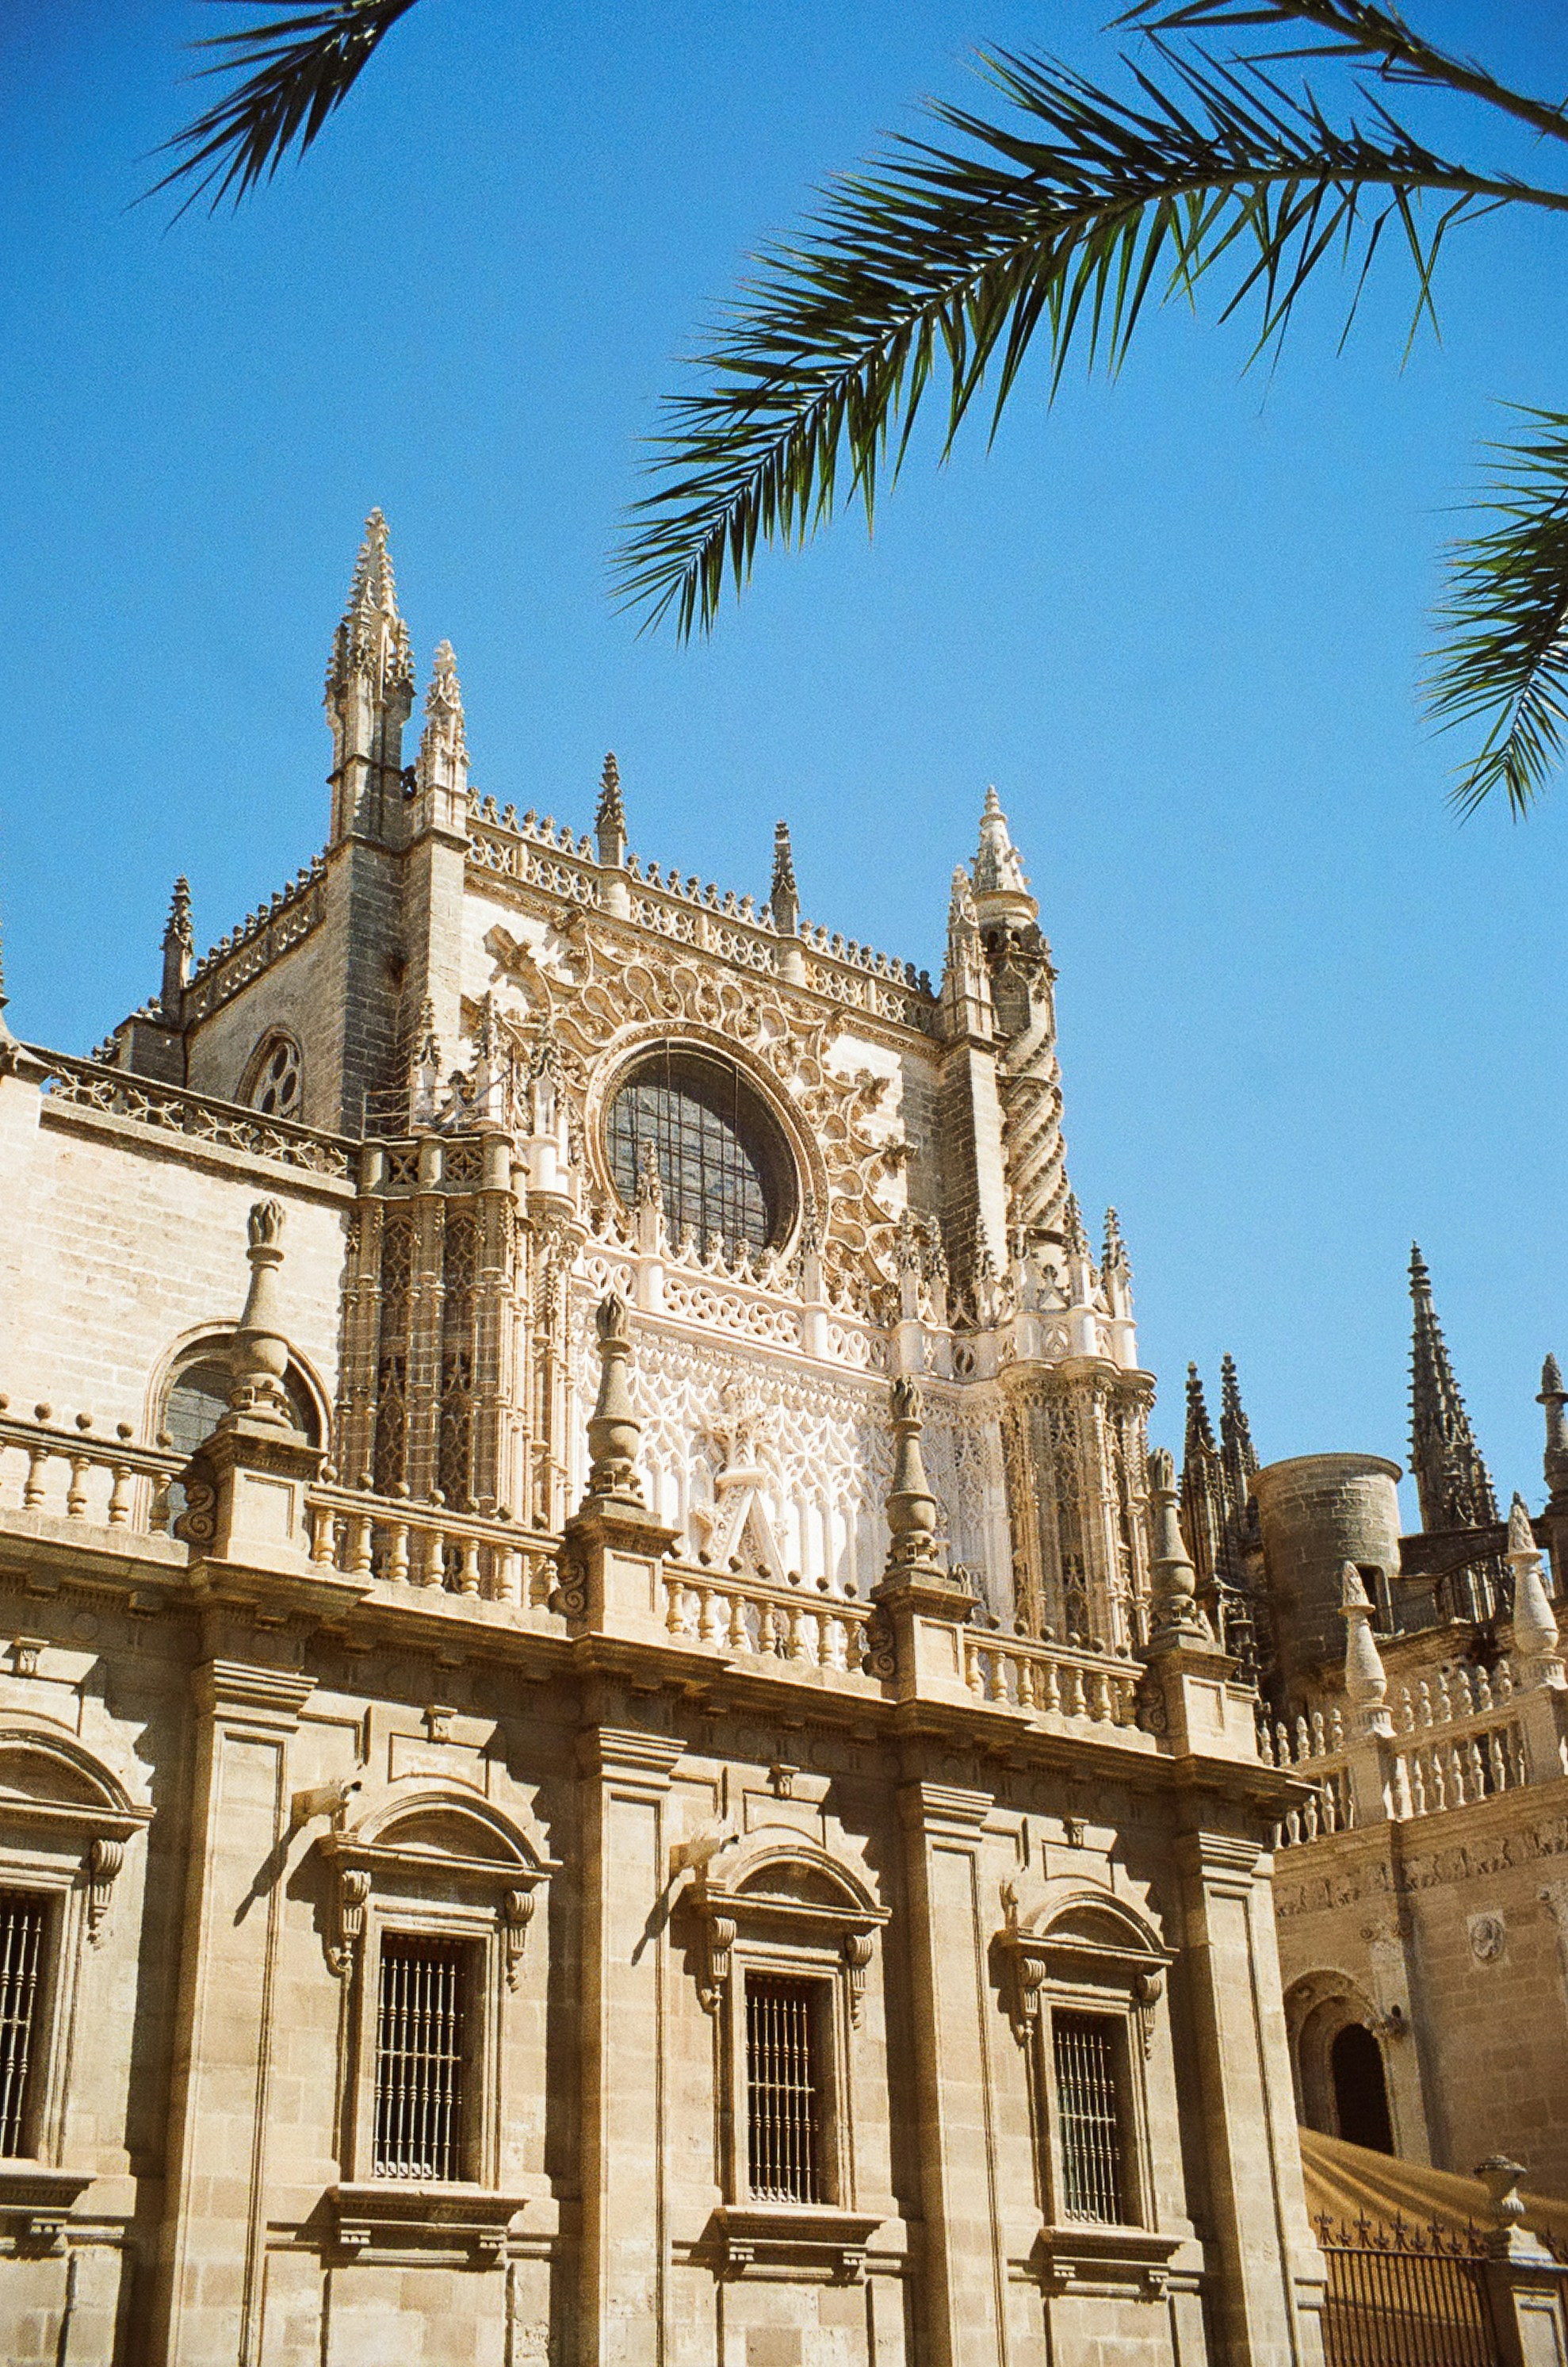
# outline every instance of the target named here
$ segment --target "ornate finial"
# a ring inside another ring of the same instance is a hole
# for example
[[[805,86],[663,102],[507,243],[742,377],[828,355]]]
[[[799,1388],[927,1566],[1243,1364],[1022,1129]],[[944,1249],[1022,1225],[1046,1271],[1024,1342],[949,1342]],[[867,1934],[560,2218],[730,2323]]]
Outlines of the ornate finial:
[[[1241,1483],[1259,1467],[1258,1455],[1252,1442],[1248,1419],[1242,1402],[1236,1368],[1233,1358],[1227,1351],[1222,1357],[1222,1399],[1221,1433],[1222,1448],[1228,1460],[1234,1457],[1237,1478]],[[1246,1501],[1245,1484],[1238,1487],[1238,1505]]]
[[[1203,1387],[1196,1364],[1190,1361],[1186,1387],[1187,1421],[1187,1450],[1190,1455],[1196,1446],[1212,1454],[1218,1453],[1208,1412]]]
[[[594,820],[600,866],[619,868],[624,862],[626,838],[626,824],[617,761],[614,752],[608,752],[604,758]]]
[[[1178,1515],[1175,1463],[1169,1450],[1160,1446],[1150,1453],[1148,1467],[1155,1548],[1152,1563],[1155,1599],[1156,1630],[1150,1640],[1150,1650],[1163,1650],[1180,1646],[1213,1647],[1213,1636],[1197,1603],[1194,1569],[1182,1538]]]
[[[1347,1624],[1345,1679],[1348,1698],[1364,1731],[1391,1731],[1386,1704],[1387,1684],[1386,1672],[1371,1632],[1373,1612],[1360,1571],[1355,1564],[1347,1560],[1341,1564],[1341,1613]]]
[[[162,942],[162,979],[160,1004],[164,1017],[172,1025],[178,1025],[184,989],[189,978],[194,953],[189,882],[182,874],[174,884],[170,911]]]
[[[1524,1499],[1516,1492],[1510,1507],[1506,1555],[1513,1580],[1512,1642],[1517,1664],[1526,1688],[1545,1684],[1560,1690],[1564,1684],[1562,1662],[1559,1653],[1559,1628],[1543,1578],[1541,1558]]]
[[[799,901],[789,829],[786,822],[781,819],[775,825],[773,859],[770,900],[775,929],[781,935],[793,936],[798,932]]]
[[[1063,1226],[1065,1242],[1069,1255],[1087,1259],[1090,1257],[1090,1245],[1076,1193],[1069,1191],[1064,1208]]]
[[[602,1371],[595,1408],[587,1429],[592,1461],[584,1505],[606,1499],[642,1507],[642,1489],[635,1468],[642,1426],[632,1407],[628,1376],[631,1351],[630,1318],[626,1301],[614,1291],[602,1299],[595,1311],[595,1328]]]
[[[993,785],[987,788],[980,826],[978,848],[974,866],[974,888],[983,923],[996,920],[1034,921],[1038,908],[1030,893],[1020,858],[1009,833],[1007,820]]]
[[[1410,1269],[1414,1318],[1412,1356],[1412,1472],[1416,1480],[1423,1530],[1435,1531],[1494,1525],[1499,1516],[1491,1478],[1476,1444],[1434,1308],[1428,1271],[1417,1245],[1413,1244]]]
[[[424,702],[426,741],[436,736],[442,746],[455,751],[466,758],[465,716],[453,645],[445,638],[437,646],[433,659],[433,670]]]
[[[1116,1209],[1110,1206],[1105,1212],[1103,1244],[1101,1263],[1103,1269],[1120,1268],[1124,1277],[1130,1279],[1130,1263]]]
[[[955,866],[952,878],[949,912],[949,935],[956,929],[977,929],[977,918],[973,884],[967,870],[962,864]]]
[[[886,1507],[891,1542],[886,1577],[890,1580],[922,1573],[937,1579],[945,1577],[935,1557],[938,1508],[927,1479],[919,1442],[923,1425],[923,1407],[919,1388],[912,1379],[900,1376],[889,1385],[891,1424],[895,1438],[893,1475]]]
[[[247,1254],[252,1274],[245,1305],[231,1349],[231,1383],[229,1412],[220,1420],[220,1428],[232,1428],[242,1421],[291,1430],[299,1428],[284,1384],[289,1359],[288,1342],[281,1331],[277,1271],[283,1260],[282,1237],[286,1212],[278,1202],[268,1200],[252,1205],[247,1220]]]
[[[1544,1361],[1538,1401],[1544,1409],[1546,1433],[1543,1470],[1551,1499],[1548,1511],[1560,1514],[1568,1497],[1568,1391],[1564,1390],[1557,1358],[1549,1353]]]

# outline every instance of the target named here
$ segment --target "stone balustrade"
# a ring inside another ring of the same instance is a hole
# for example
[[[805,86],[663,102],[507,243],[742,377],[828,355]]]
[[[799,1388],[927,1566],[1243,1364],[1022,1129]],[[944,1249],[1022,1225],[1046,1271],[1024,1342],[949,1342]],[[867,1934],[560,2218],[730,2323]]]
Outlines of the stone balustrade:
[[[0,1513],[8,1508],[103,1526],[156,1533],[166,1526],[168,1487],[182,1467],[182,1458],[172,1451],[136,1444],[130,1424],[117,1424],[112,1438],[96,1434],[91,1413],[77,1413],[71,1427],[56,1422],[51,1404],[38,1403],[29,1421],[11,1412],[7,1399],[0,1396]]]
[[[430,1590],[534,1610],[547,1608],[558,1581],[558,1538],[521,1530],[504,1516],[460,1513],[434,1502],[386,1497],[325,1485],[311,1489],[308,1500],[311,1560],[344,1578],[372,1580],[398,1588]]]
[[[982,1631],[964,1636],[964,1676],[969,1691],[977,1700],[1069,1720],[1120,1727],[1135,1724],[1139,1672],[1128,1664],[1031,1639],[1006,1637]]]
[[[821,1586],[784,1584],[736,1572],[667,1564],[662,1572],[667,1632],[682,1644],[706,1646],[733,1658],[778,1660],[795,1667],[859,1674],[866,1659],[870,1605]]]

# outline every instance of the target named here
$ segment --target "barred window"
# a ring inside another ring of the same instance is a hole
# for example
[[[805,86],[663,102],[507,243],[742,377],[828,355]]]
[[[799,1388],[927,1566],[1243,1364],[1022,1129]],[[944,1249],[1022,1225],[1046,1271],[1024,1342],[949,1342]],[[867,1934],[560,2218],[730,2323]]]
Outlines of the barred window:
[[[1114,2225],[1125,2224],[1116,2029],[1108,2016],[1059,2011],[1053,2013],[1054,2062],[1061,2139],[1064,2214],[1067,2219]]]
[[[0,1891],[0,2157],[17,2157],[30,2151],[28,2124],[29,2077],[33,2062],[43,1965],[46,1901],[35,1894]]]
[[[461,1943],[390,1931],[383,1939],[380,1956],[375,2101],[374,2176],[405,2180],[451,2180],[463,2177],[468,1949]]]
[[[789,1158],[777,1127],[738,1071],[721,1059],[665,1048],[639,1065],[614,1095],[606,1123],[608,1158],[616,1188],[628,1207],[636,1202],[639,1181],[650,1163],[658,1173],[666,1219],[673,1235],[689,1227],[700,1248],[717,1233],[731,1255],[744,1243],[758,1251],[783,1238],[792,1214]]]
[[[822,2076],[820,2017],[825,1985],[812,1980],[750,1974],[746,1979],[746,2029],[750,2186],[754,2200],[813,2204],[824,2200],[821,2161],[825,2134],[825,2083]]]

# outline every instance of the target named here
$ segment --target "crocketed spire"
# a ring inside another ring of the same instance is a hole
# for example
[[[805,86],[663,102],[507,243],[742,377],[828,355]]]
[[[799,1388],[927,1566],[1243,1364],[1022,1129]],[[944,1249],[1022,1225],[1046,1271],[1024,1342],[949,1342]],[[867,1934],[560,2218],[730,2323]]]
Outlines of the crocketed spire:
[[[615,752],[605,753],[594,821],[599,862],[604,866],[618,868],[625,857],[626,836],[626,822],[617,761]]]
[[[770,900],[775,928],[781,935],[794,936],[798,929],[799,901],[789,829],[786,822],[781,819],[775,825],[773,859]]]
[[[164,1016],[173,1024],[178,1022],[182,992],[190,975],[194,950],[190,889],[187,878],[182,875],[175,881],[170,910],[162,942],[163,975],[160,1001]]]
[[[1414,1243],[1409,1272],[1413,1307],[1411,1469],[1416,1482],[1423,1529],[1430,1531],[1492,1525],[1500,1520],[1493,1483],[1473,1435],[1433,1304],[1429,1274],[1418,1246]]]
[[[399,614],[385,519],[378,509],[371,512],[355,563],[346,610],[337,628],[327,674],[325,702],[334,738],[333,843],[354,834],[395,841],[401,828],[401,732],[413,706],[413,661],[407,630]]]
[[[981,928],[988,934],[1000,923],[1021,928],[1037,921],[1039,908],[1032,895],[994,786],[987,789],[980,825],[978,847],[973,868],[973,882]]]

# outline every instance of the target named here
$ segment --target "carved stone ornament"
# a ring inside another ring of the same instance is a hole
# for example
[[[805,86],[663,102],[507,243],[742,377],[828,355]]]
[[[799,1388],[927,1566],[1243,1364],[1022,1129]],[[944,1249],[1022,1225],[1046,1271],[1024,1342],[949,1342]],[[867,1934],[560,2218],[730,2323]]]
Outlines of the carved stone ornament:
[[[337,1870],[334,1897],[335,1931],[326,1949],[328,1965],[340,1978],[347,1976],[354,1968],[364,1938],[370,1886],[370,1874],[362,1868],[341,1864]]]
[[[705,2011],[716,2015],[728,1990],[737,1941],[750,1932],[815,1951],[831,1949],[842,1961],[852,2024],[859,2024],[876,1929],[888,1919],[860,1873],[789,1828],[763,1828],[734,1848],[714,1852],[697,1866],[689,1899],[702,1931],[698,1994]]]
[[[1122,1900],[1073,1880],[1043,1884],[1010,1880],[1000,1886],[1005,1926],[997,1938],[1007,1973],[1004,1996],[1015,2038],[1026,2044],[1039,2025],[1041,1997],[1053,1975],[1079,1989],[1089,1985],[1105,1990],[1109,2001],[1123,2000],[1136,2023],[1146,2060],[1152,2051],[1171,1954],[1159,1946],[1145,1919],[1134,1913]]]
[[[122,1839],[100,1837],[94,1840],[87,1853],[87,1933],[90,1944],[96,1948],[101,1942],[114,1884],[124,1865],[126,1844]]]
[[[502,1920],[505,1974],[508,1989],[513,1992],[518,1988],[527,1929],[535,1911],[536,1901],[532,1889],[520,1887],[506,1891],[502,1901]]]

